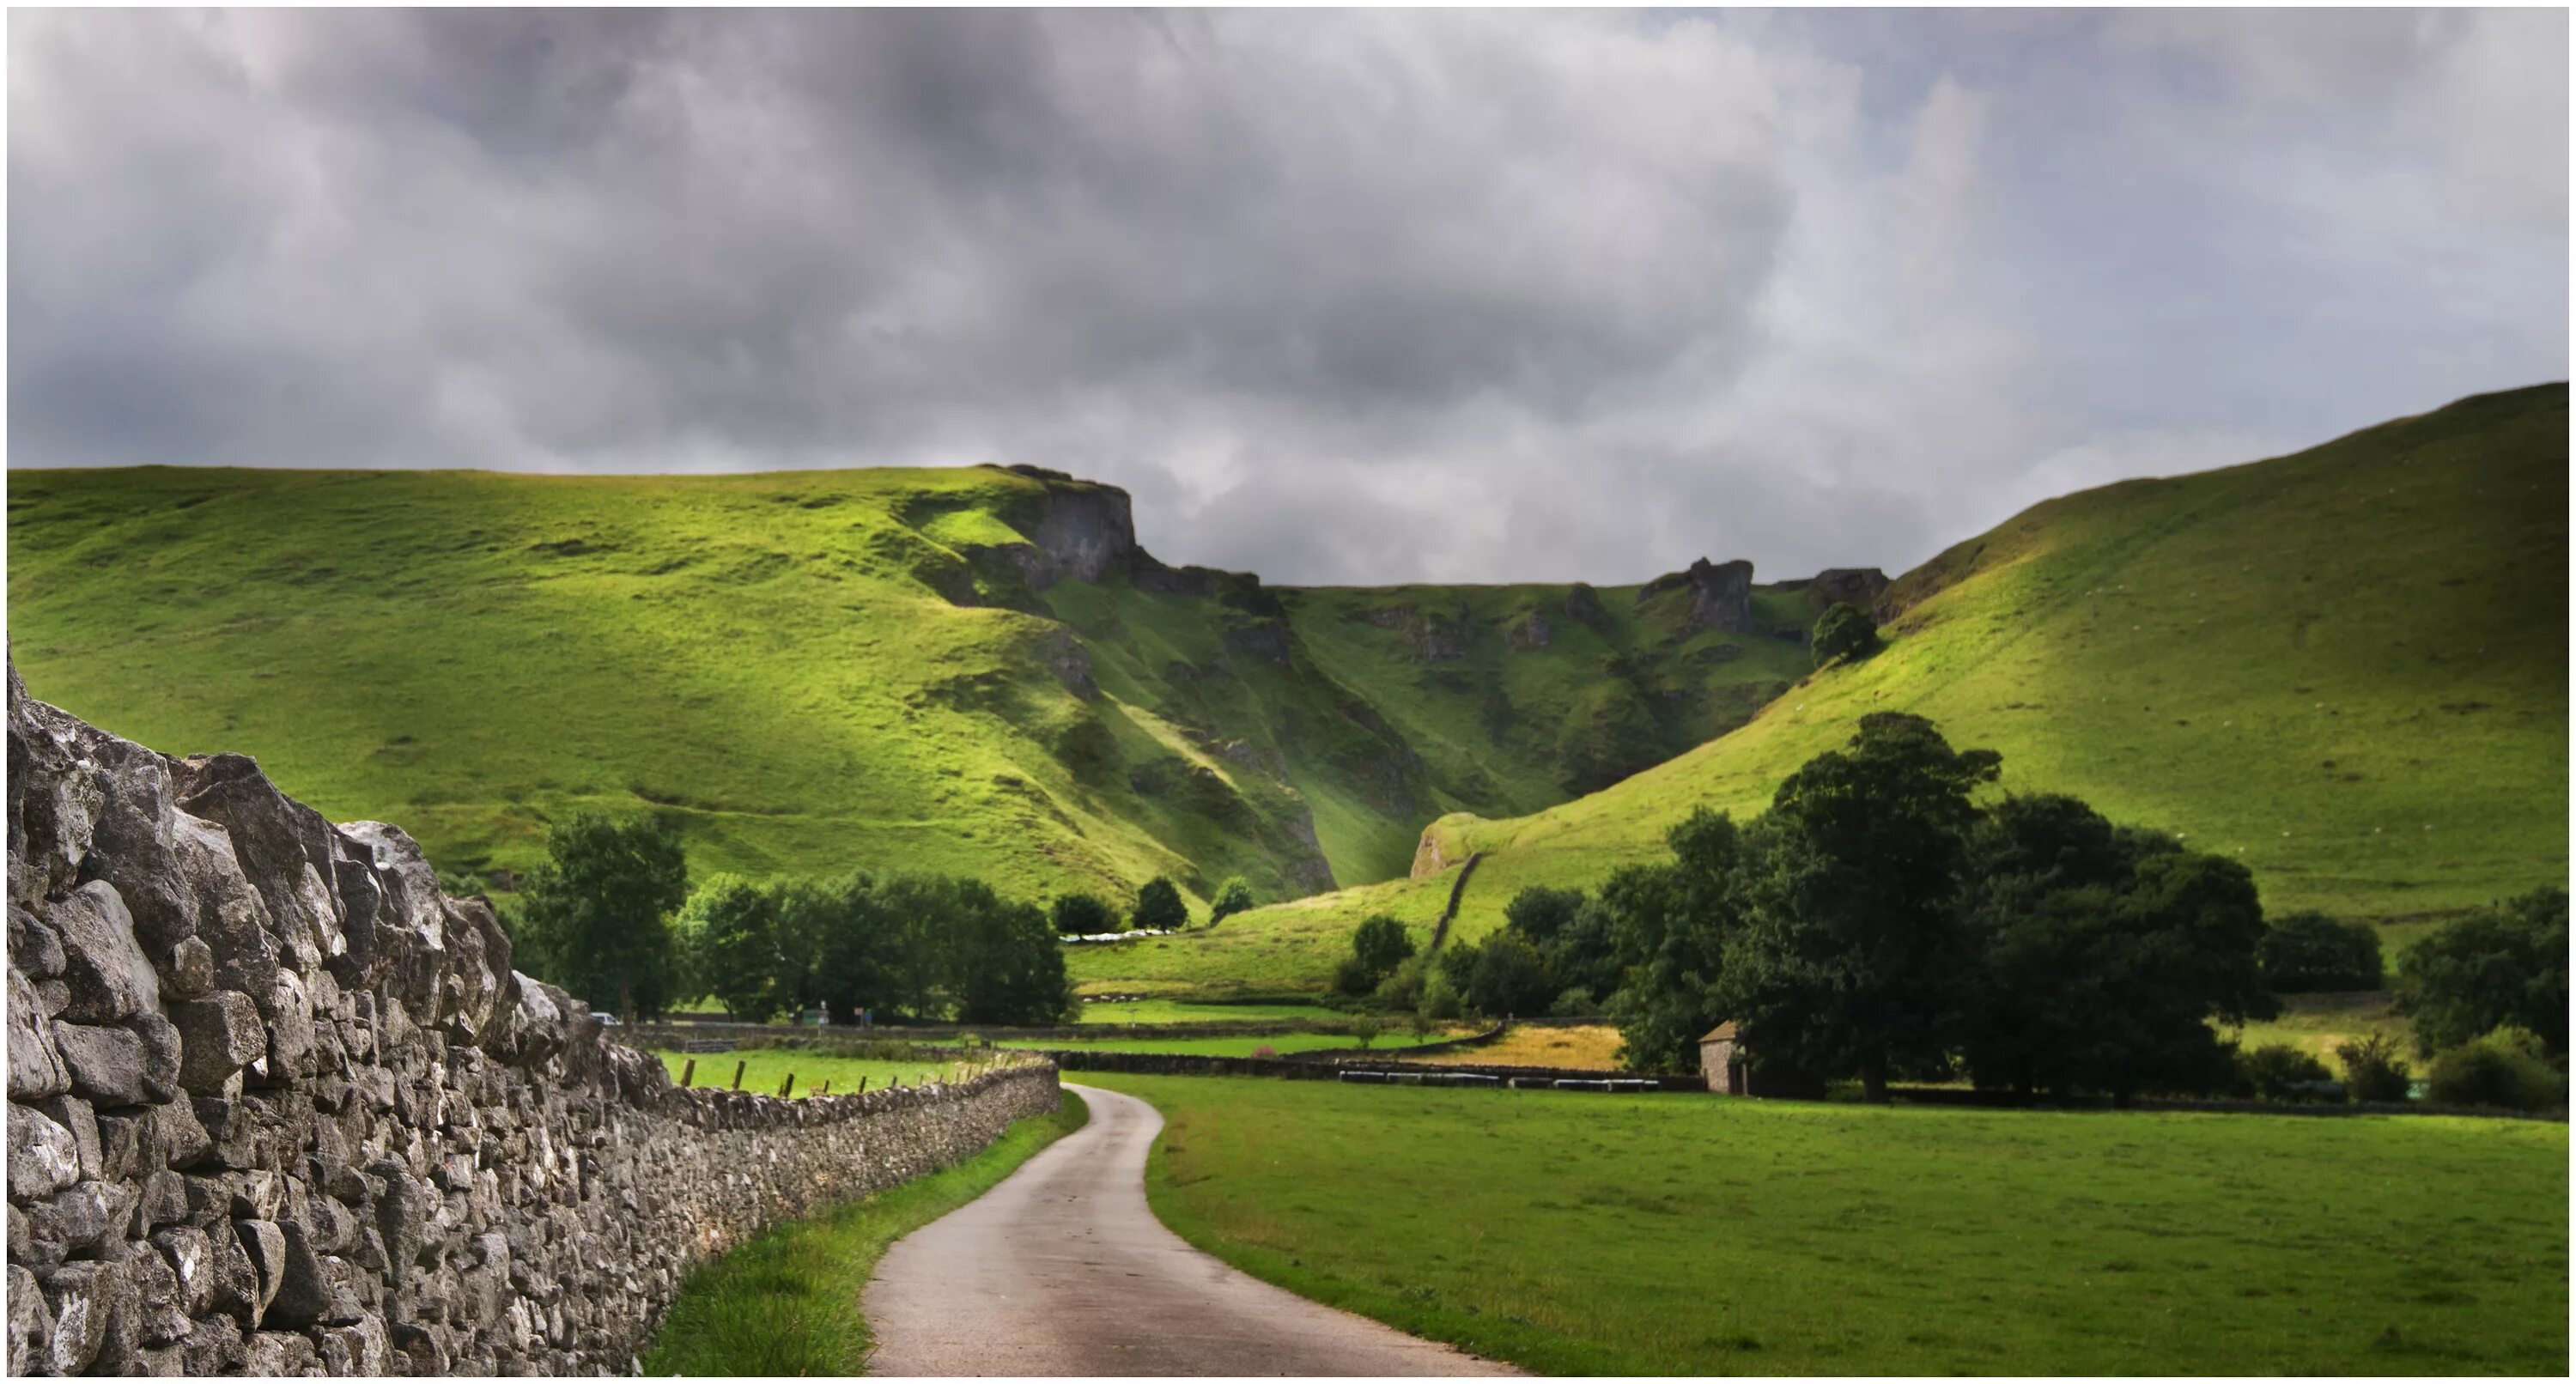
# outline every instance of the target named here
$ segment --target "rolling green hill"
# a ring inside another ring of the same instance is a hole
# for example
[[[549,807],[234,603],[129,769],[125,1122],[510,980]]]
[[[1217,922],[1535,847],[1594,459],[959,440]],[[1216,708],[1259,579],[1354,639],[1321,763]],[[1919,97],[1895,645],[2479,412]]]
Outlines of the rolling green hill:
[[[970,871],[1032,897],[1083,886],[1122,896],[1158,872],[1203,898],[1230,873],[1277,899],[1405,874],[1424,823],[1446,812],[1532,812],[1679,753],[1742,721],[1807,667],[1796,637],[1820,592],[1749,586],[1749,569],[1704,567],[1643,587],[1272,589],[1248,575],[1164,566],[1136,545],[1124,492],[1033,469],[975,468],[693,477],[597,477],[157,468],[9,473],[9,610],[13,656],[34,694],[156,748],[253,753],[286,790],[341,819],[387,818],[415,832],[440,868],[508,880],[539,855],[546,822],[572,809],[665,813],[683,824],[694,867],[768,875],[877,867]]]
[[[1502,903],[1528,883],[1589,884],[1623,861],[1656,857],[1664,830],[1698,805],[1752,814],[1796,765],[1847,738],[1860,714],[1886,708],[1931,716],[1954,742],[2002,751],[2005,791],[2074,791],[2118,819],[2167,829],[2252,866],[2269,908],[2315,907],[2376,921],[2398,941],[2443,915],[2567,877],[2567,388],[2553,385],[2472,398],[2287,457],[2178,478],[2132,481],[2044,502],[1897,580],[1880,603],[1889,645],[1869,661],[1819,672],[1732,733],[1594,794],[1518,818],[1445,815],[1424,834],[1425,867],[1483,853],[1454,932],[1470,939],[1498,924]],[[1320,896],[1230,919],[1213,935],[1080,953],[1076,971],[1093,984],[1133,989],[1320,988],[1351,924],[1377,910],[1427,928],[1445,902],[1453,874],[1432,868],[1424,878]]]

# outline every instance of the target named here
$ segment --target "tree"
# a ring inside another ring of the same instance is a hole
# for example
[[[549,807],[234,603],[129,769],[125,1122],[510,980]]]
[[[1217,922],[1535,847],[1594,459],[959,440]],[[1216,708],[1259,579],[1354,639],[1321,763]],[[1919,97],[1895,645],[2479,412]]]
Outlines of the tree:
[[[1591,909],[1603,922],[1624,984],[1611,995],[1607,1009],[1622,1035],[1621,1064],[1632,1071],[1686,1070],[1697,1061],[1697,1039],[1725,1017],[1717,991],[1726,941],[1741,924],[1746,833],[1727,816],[1699,809],[1667,833],[1670,863],[1623,866],[1605,880]]]
[[[624,1022],[661,1013],[672,999],[680,976],[670,915],[685,902],[688,875],[676,832],[648,819],[623,824],[584,812],[549,829],[548,859],[532,869],[521,894],[521,926],[532,952],[557,982],[597,1008],[612,1007]]]
[[[780,949],[787,962],[792,1004],[798,1007],[822,1006],[840,1022],[856,1023],[861,1011],[890,1010],[898,984],[895,974],[897,929],[872,876],[860,872],[829,881],[798,881],[778,891]]]
[[[1247,911],[1257,905],[1250,887],[1241,877],[1231,877],[1224,882],[1217,893],[1212,909],[1210,921],[1212,925],[1233,914]]]
[[[1061,948],[1045,913],[1032,904],[1002,899],[982,880],[963,879],[951,885],[956,911],[951,924],[948,984],[957,1021],[976,1024],[1044,1024],[1062,1019],[1074,1002]]]
[[[2463,1044],[2507,1024],[2536,1033],[2549,1053],[2562,1058],[2568,1052],[2568,894],[2554,887],[2526,894],[2455,923],[2410,947],[2401,958],[2396,984],[2395,1012],[2412,1018],[2417,1052],[2424,1055]]]
[[[1780,1056],[1819,1075],[1858,1074],[1869,1100],[1883,1100],[1892,1068],[1941,1063],[1945,996],[1971,961],[1959,908],[1967,861],[1966,834],[1978,815],[1970,794],[1998,775],[2000,757],[1991,750],[1955,750],[1920,716],[1882,711],[1864,716],[1849,746],[1815,756],[1782,784],[1764,821],[1763,850],[1745,885],[1748,907],[1726,943],[1714,998],[1735,1018],[1754,1052]]]
[[[2378,932],[2366,923],[2340,921],[2322,913],[2307,910],[2273,919],[2261,945],[2258,959],[2268,988],[2279,994],[2378,990],[2385,979]]]
[[[1051,921],[1054,931],[1062,935],[1099,935],[1118,931],[1115,909],[1107,901],[1089,893],[1075,892],[1057,897],[1052,904]]]
[[[786,979],[787,964],[780,947],[778,898],[770,891],[733,875],[719,875],[704,883],[689,899],[678,920],[697,987],[719,999],[735,1022],[764,1023],[788,1000],[793,987]]]
[[[1360,995],[1373,991],[1408,958],[1415,954],[1415,944],[1401,923],[1388,915],[1372,915],[1355,928],[1351,941],[1351,953],[1336,972],[1336,985],[1344,994]]]
[[[1815,662],[1819,668],[1837,660],[1859,661],[1874,653],[1879,646],[1878,628],[1869,616],[1849,603],[1836,601],[1821,614],[1813,627],[1812,645]]]
[[[2339,1044],[2335,1050],[2344,1067],[2347,1098],[2356,1103],[2396,1103],[2408,1100],[2411,1087],[2409,1066],[2399,1056],[2399,1045],[2389,1036],[2376,1032]]]
[[[1517,892],[1505,906],[1505,926],[1537,946],[1546,947],[1573,923],[1585,903],[1586,896],[1583,890],[1528,886]]]
[[[1383,1030],[1378,1021],[1372,1018],[1364,1017],[1351,1024],[1349,1032],[1363,1051],[1368,1050]]]
[[[1521,1016],[1542,1014],[1559,989],[1539,950],[1515,931],[1508,930],[1495,934],[1480,948],[1463,994],[1469,1007],[1489,1017]]]
[[[1176,886],[1166,877],[1157,876],[1146,883],[1140,891],[1137,904],[1132,915],[1132,926],[1138,930],[1159,931],[1177,930],[1187,926],[1189,920],[1187,908]]]

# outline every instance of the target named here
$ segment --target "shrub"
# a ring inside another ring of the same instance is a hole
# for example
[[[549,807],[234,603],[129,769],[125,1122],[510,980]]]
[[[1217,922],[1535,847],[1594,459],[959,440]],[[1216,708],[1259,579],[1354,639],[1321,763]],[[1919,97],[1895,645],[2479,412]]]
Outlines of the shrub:
[[[1141,888],[1132,919],[1133,926],[1140,930],[1163,931],[1177,930],[1187,926],[1189,919],[1187,908],[1176,887],[1168,878],[1157,876]]]
[[[2385,978],[2379,934],[2366,923],[2340,921],[2318,912],[2300,912],[2273,919],[2258,948],[2258,960],[2266,986],[2278,994],[2377,990]]]
[[[2408,1064],[2400,1058],[2397,1041],[2385,1034],[2374,1033],[2338,1045],[2336,1052],[2344,1067],[2347,1095],[2355,1103],[2393,1103],[2406,1101],[2409,1093],[2410,1071]]]
[[[1588,987],[1574,986],[1559,994],[1547,1009],[1551,1017],[1594,1017],[1602,1014],[1602,1008]]]
[[[1336,993],[1355,997],[1369,994],[1380,981],[1357,956],[1344,956],[1335,966],[1332,987]]]
[[[1118,931],[1115,909],[1105,900],[1091,894],[1076,892],[1060,896],[1053,901],[1050,912],[1052,926],[1059,935],[1096,935]]]
[[[1378,1001],[1391,1009],[1402,1011],[1418,1010],[1430,969],[1427,958],[1416,955],[1407,957],[1379,983],[1374,993]]]
[[[1350,1025],[1350,1033],[1360,1048],[1364,1051],[1370,1048],[1382,1031],[1380,1024],[1373,1019],[1364,1018]]]
[[[1424,1018],[1435,1021],[1448,1021],[1460,1018],[1464,1009],[1462,995],[1445,972],[1435,968],[1431,970],[1422,986],[1419,1011]]]
[[[1210,921],[1212,925],[1233,914],[1247,911],[1257,905],[1249,885],[1241,877],[1233,877],[1226,880],[1220,888],[1213,904]]]
[[[1365,967],[1372,978],[1371,985],[1392,972],[1415,953],[1414,943],[1402,924],[1390,916],[1381,914],[1368,917],[1353,931],[1351,955]]]
[[[2317,1057],[2290,1044],[2273,1043],[2239,1054],[2238,1064],[2241,1076],[2258,1098],[2274,1100],[2308,1099],[2310,1093],[2297,1089],[2301,1084],[2331,1081],[2332,1073]]]
[[[2435,1058],[2428,1073],[2431,1099],[2444,1104],[2536,1111],[2561,1107],[2566,1103],[2566,1080],[2545,1061],[2543,1042],[2528,1031],[2504,1026],[2476,1040],[2449,1050]]]

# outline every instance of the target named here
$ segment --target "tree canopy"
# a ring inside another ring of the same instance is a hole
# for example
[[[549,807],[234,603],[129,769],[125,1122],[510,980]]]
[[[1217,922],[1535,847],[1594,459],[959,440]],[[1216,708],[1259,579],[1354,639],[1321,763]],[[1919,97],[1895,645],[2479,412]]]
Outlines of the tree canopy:
[[[2543,889],[2505,902],[2455,923],[2408,948],[2401,958],[2395,987],[2397,1012],[2412,1018],[2418,1051],[2427,1054],[2467,1043],[2505,1025],[2535,1033],[2552,1055],[2568,1051],[2568,894],[2562,889]]]
[[[1836,601],[1817,618],[1812,633],[1812,648],[1817,667],[1839,660],[1860,660],[1875,652],[1880,645],[1878,628],[1869,615],[1847,602]]]
[[[675,998],[681,976],[671,919],[687,894],[687,871],[676,830],[649,819],[622,823],[586,812],[554,825],[548,833],[547,859],[532,869],[520,896],[519,938],[542,974],[597,1008],[614,1012],[627,1022],[662,1013]]]
[[[1187,907],[1176,886],[1166,877],[1157,876],[1142,886],[1132,917],[1134,929],[1159,931],[1176,930],[1186,927],[1188,922]]]

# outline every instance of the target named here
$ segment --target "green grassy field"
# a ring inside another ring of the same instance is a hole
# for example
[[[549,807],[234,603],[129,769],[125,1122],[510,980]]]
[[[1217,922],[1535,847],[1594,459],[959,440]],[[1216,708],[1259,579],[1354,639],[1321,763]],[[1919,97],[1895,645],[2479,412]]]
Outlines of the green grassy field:
[[[2332,1069],[2341,1070],[2333,1049],[2342,1042],[2382,1032],[2405,1043],[2411,1042],[2409,1021],[2391,1011],[2392,996],[2383,992],[2283,996],[2284,1012],[2274,1020],[2249,1023],[2238,1028],[2220,1027],[2221,1035],[2235,1040],[2246,1050],[2273,1043],[2286,1043],[2315,1055]]]
[[[676,1083],[693,1060],[696,1064],[694,1086],[732,1087],[737,1062],[744,1068],[740,1089],[774,1096],[792,1075],[795,1099],[814,1094],[816,1084],[828,1082],[831,1093],[847,1094],[864,1089],[880,1089],[893,1084],[912,1085],[956,1079],[961,1070],[957,1063],[920,1060],[894,1060],[833,1055],[806,1049],[756,1048],[709,1054],[657,1052]]]
[[[2173,479],[2128,482],[2043,503],[1898,580],[1889,646],[1868,662],[1818,673],[1735,731],[1605,790],[1523,818],[1444,817],[1427,831],[1449,861],[1485,851],[1453,934],[1471,940],[1499,924],[1502,905],[1526,884],[1590,885],[1621,862],[1658,857],[1663,833],[1697,805],[1751,815],[1798,764],[1847,740],[1862,713],[1903,709],[1933,718],[1953,743],[2002,751],[2004,791],[2073,791],[2120,821],[2158,827],[2251,865],[2269,909],[2316,908],[2376,922],[2395,946],[2464,909],[2567,878],[2567,393],[2558,384],[2472,399],[2280,459]],[[1427,934],[1451,883],[1443,874],[1306,899],[1229,919],[1221,932],[1080,958],[1086,983],[1180,994],[1242,982],[1321,988],[1348,929],[1369,912],[1390,911]]]
[[[1272,590],[1245,576],[1186,572],[1141,585],[1123,567],[1034,589],[1027,568],[1058,530],[1125,504],[1104,488],[984,467],[709,476],[596,477],[161,468],[10,472],[8,604],[14,657],[33,694],[160,750],[248,752],[290,793],[338,819],[388,819],[413,832],[442,871],[522,871],[539,856],[546,823],[573,810],[663,815],[683,825],[693,868],[765,876],[911,867],[977,874],[1027,898],[1085,887],[1124,900],[1149,876],[1169,874],[1201,905],[1232,874],[1273,900],[1405,873],[1424,822],[1445,812],[1521,813],[1676,753],[1742,720],[1798,672],[1804,653],[1770,634],[1722,636],[1689,628],[1684,602],[1606,587],[1597,627],[1560,616],[1546,645],[1530,642],[1528,616],[1562,606],[1570,586]],[[1756,607],[1793,623],[1805,597],[1764,590]]]
[[[967,1161],[807,1220],[783,1225],[691,1273],[663,1321],[656,1346],[641,1363],[644,1375],[764,1377],[861,1374],[873,1343],[859,1300],[879,1258],[901,1237],[980,1196],[1049,1144],[1081,1127],[1089,1113],[1077,1095],[1067,1092],[1059,1113],[1020,1120],[999,1140]]]
[[[1166,1225],[1240,1269],[1324,1302],[1543,1372],[1712,1374],[2565,1373],[2568,1365],[2567,1128],[2560,1124],[2435,1118],[2057,1114],[1527,1092],[1453,1091],[1083,1073],[1082,1080],[1152,1100],[1168,1121],[1148,1164],[1148,1196]]]
[[[1311,1033],[1280,1033],[1276,1034],[1174,1039],[1106,1033],[1098,1038],[1034,1040],[1010,1045],[1040,1050],[1069,1049],[1206,1056],[1249,1057],[1266,1046],[1274,1055],[1358,1047],[1358,1040],[1347,1034]],[[1369,1050],[1393,1054],[1411,1046],[1446,1041],[1459,1036],[1464,1031],[1443,1029],[1422,1038],[1391,1028],[1374,1039]]]
[[[1134,1001],[1082,1004],[1076,1019],[1081,1024],[1120,1025],[1135,1024],[1165,1026],[1278,1022],[1342,1022],[1353,1016],[1343,1011],[1312,1004],[1202,1004],[1148,998]]]

